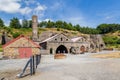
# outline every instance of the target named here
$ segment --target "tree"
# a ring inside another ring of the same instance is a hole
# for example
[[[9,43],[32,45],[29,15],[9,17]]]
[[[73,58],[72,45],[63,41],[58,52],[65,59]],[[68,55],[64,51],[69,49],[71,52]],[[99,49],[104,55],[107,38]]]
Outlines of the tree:
[[[24,28],[28,28],[29,26],[29,24],[27,20],[25,18],[22,22],[22,27]]]
[[[0,27],[4,27],[4,23],[2,19],[0,17]]]
[[[81,28],[79,24],[75,25],[74,28],[78,31],[80,31],[80,27]]]
[[[43,22],[40,22],[38,26],[41,27],[46,27],[47,26],[47,22],[45,21],[41,21]]]
[[[15,28],[21,28],[20,22],[19,22],[18,18],[15,18],[14,16],[14,18],[10,20],[10,27]]]
[[[103,34],[116,31],[119,30],[120,30],[120,24],[101,24],[97,27],[97,31],[98,29],[102,35]]]
[[[57,22],[56,20],[55,26],[58,28],[64,28],[65,30],[65,25],[63,25],[63,22],[59,20]]]
[[[29,20],[28,23],[28,27],[31,28],[32,28],[32,20]]]
[[[53,28],[54,26],[54,22],[53,22],[49,20],[47,23],[47,26],[45,27],[49,28]]]

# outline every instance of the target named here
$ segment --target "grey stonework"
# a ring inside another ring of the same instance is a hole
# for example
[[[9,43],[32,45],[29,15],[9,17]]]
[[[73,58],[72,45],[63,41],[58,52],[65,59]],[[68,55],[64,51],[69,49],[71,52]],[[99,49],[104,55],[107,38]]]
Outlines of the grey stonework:
[[[72,38],[69,37],[64,34],[61,33],[59,34],[52,32],[45,32],[40,35],[36,34],[38,31],[37,24],[38,24],[36,19],[38,18],[35,16],[34,15],[32,20],[33,24],[33,27],[32,25],[33,31],[33,41],[37,43],[41,46],[40,52],[42,53],[40,54],[50,54],[63,53],[67,53],[78,54],[86,52],[95,52],[100,51],[105,48],[105,45],[101,35],[90,35],[86,37],[84,36],[80,36]]]
[[[38,16],[34,15],[32,17],[32,37],[33,41],[37,41],[38,37],[38,22],[37,17]]]
[[[42,53],[41,51],[41,53],[45,54],[49,54],[64,53],[69,53],[78,54],[86,52],[96,52],[101,50],[105,48],[105,45],[103,41],[98,41],[103,39],[102,38],[101,36],[98,36],[100,37],[94,40],[94,38],[99,37],[96,35],[97,36],[93,38],[89,37],[89,39],[87,38],[86,40],[85,38],[81,36],[78,40],[74,41],[75,37],[74,39],[69,39],[68,37],[61,33],[62,34],[57,34],[46,39],[40,42],[39,41],[41,48]],[[83,51],[82,49],[83,47]]]

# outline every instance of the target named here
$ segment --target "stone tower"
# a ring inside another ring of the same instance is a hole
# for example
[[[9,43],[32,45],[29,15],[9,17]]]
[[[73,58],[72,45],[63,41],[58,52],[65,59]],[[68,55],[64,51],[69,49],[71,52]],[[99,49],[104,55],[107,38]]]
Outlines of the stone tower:
[[[33,15],[32,18],[32,39],[33,41],[37,41],[38,37],[38,20],[36,15]]]

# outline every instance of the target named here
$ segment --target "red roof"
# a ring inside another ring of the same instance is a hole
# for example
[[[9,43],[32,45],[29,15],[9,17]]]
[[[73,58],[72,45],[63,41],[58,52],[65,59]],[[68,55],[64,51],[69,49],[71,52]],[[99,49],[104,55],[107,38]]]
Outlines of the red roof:
[[[20,39],[20,38],[24,38],[29,41],[37,47],[40,48],[40,46],[28,38],[23,35],[22,35],[18,36],[18,37],[14,39],[2,46],[4,48],[14,42]]]

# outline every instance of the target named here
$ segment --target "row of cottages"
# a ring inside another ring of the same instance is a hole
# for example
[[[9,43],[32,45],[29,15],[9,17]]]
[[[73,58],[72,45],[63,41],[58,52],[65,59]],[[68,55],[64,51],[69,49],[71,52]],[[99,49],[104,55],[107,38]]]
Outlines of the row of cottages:
[[[94,44],[91,44],[93,43],[83,37],[78,37],[70,39],[65,35],[63,34],[57,34],[55,35],[50,37],[40,42],[41,50],[41,54],[49,54],[64,53],[69,53],[78,54],[76,53],[80,54],[78,53],[90,52],[90,51],[95,49],[94,46]]]
[[[4,45],[3,46],[3,53],[5,57],[12,58],[28,58],[33,55],[36,54],[40,54],[40,46],[28,38],[23,35],[20,35],[20,36],[12,40]]]

